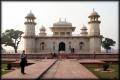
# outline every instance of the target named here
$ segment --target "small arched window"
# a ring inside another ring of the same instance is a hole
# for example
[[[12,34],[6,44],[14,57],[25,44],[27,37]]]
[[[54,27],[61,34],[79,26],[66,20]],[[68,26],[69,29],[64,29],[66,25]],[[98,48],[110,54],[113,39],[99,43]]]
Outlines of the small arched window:
[[[69,42],[69,50],[71,50],[71,42]]]
[[[71,42],[68,43],[71,44]]]
[[[53,46],[53,50],[55,50],[55,46]]]
[[[45,48],[45,43],[43,41],[40,45],[40,50],[44,50]]]
[[[82,42],[79,43],[79,48],[82,49],[84,45],[84,43]]]
[[[69,50],[71,50],[71,45],[69,45]]]
[[[55,45],[55,42],[53,42],[53,45]]]
[[[55,50],[55,42],[53,42],[53,50]]]

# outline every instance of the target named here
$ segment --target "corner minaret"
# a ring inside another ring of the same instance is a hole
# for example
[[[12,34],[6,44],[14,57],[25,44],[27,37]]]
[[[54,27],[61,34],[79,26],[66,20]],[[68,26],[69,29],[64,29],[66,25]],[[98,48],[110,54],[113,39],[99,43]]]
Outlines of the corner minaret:
[[[24,43],[24,48],[26,51],[26,53],[34,53],[35,51],[35,27],[36,23],[34,21],[36,18],[32,12],[30,10],[30,13],[25,17],[27,20],[24,24],[26,25],[25,30]]]
[[[92,53],[100,53],[101,51],[101,38],[102,38],[100,34],[100,29],[99,24],[102,22],[97,19],[100,17],[98,13],[93,9],[93,11],[90,15],[90,16],[87,17],[91,19],[90,20],[88,23],[89,24],[88,35],[90,38],[90,50],[88,50]]]

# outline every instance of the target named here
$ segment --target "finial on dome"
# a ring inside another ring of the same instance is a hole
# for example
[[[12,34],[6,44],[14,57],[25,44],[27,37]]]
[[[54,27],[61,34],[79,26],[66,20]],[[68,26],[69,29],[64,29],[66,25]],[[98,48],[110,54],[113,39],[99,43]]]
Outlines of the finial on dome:
[[[30,12],[31,13],[32,13],[31,9]]]
[[[66,19],[65,17],[65,21],[66,23]]]
[[[93,7],[93,11],[94,13],[94,9]]]
[[[40,29],[40,31],[46,31],[45,27],[42,25]]]
[[[84,23],[83,26],[84,27],[85,27]]]
[[[61,18],[59,18],[59,22],[61,22]]]

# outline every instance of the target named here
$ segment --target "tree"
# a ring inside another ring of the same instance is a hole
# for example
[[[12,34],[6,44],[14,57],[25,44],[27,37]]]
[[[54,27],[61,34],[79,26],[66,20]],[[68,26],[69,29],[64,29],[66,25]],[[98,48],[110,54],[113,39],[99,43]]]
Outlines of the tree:
[[[104,38],[104,40],[102,42],[102,47],[107,50],[106,51],[108,54],[108,50],[111,50],[111,46],[114,46],[116,42],[109,38]]]
[[[18,30],[10,29],[11,30],[6,30],[3,34],[2,32],[1,39],[1,44],[5,44],[5,46],[10,46],[14,48],[16,54],[17,52],[18,46],[21,40],[21,36],[22,38],[21,34],[22,36],[23,32]]]

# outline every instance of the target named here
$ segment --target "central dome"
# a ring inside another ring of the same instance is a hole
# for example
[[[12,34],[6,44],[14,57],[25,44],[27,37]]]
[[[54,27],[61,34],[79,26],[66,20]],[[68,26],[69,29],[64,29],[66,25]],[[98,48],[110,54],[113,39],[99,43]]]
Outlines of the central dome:
[[[63,27],[67,26],[72,27],[72,23],[68,22],[65,21],[67,20],[63,21],[60,21],[53,24],[54,27],[65,26]]]

